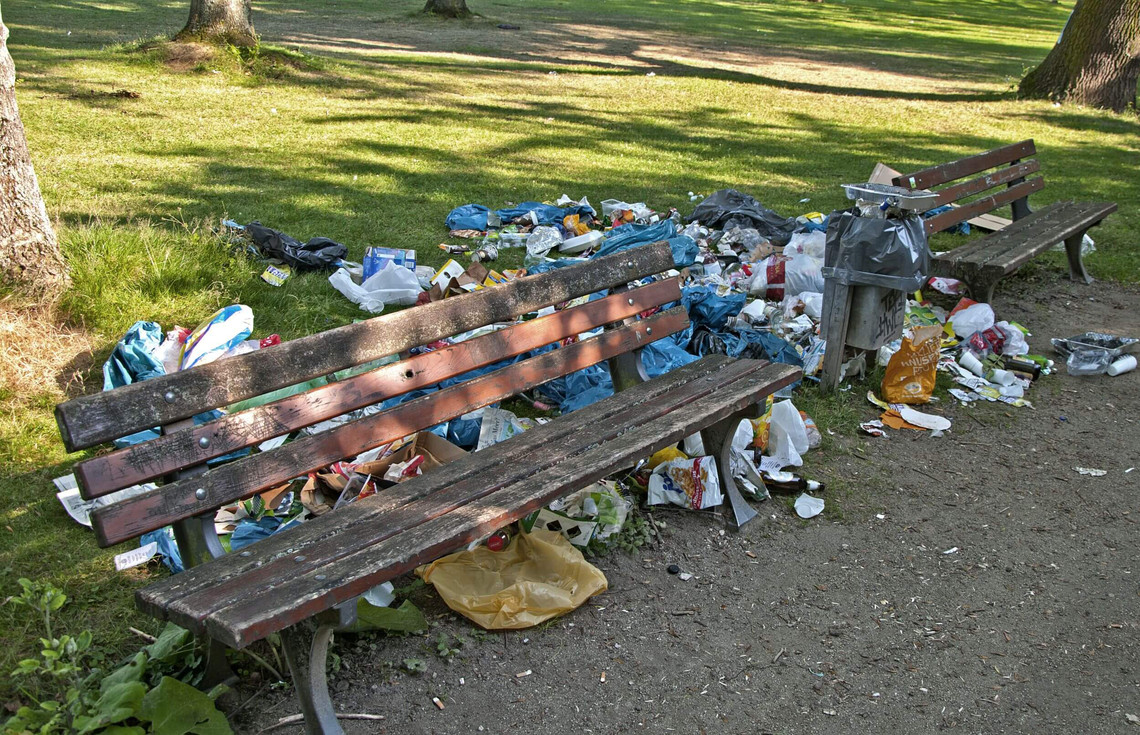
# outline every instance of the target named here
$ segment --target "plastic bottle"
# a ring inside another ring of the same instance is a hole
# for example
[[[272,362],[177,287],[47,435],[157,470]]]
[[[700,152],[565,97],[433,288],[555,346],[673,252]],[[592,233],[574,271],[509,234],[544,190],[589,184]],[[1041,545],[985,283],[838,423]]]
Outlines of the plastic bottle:
[[[1111,363],[1107,369],[1107,374],[1111,376],[1116,376],[1133,370],[1137,368],[1137,357],[1130,355],[1122,357]]]
[[[737,331],[750,328],[753,323],[752,317],[744,313],[740,313],[738,316],[730,316],[726,318],[725,324],[725,328],[730,330]]]

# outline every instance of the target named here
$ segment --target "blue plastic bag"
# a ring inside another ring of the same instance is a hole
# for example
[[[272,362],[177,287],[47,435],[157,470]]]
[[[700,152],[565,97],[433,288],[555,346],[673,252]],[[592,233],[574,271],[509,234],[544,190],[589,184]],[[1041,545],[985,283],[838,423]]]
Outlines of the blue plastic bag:
[[[155,352],[163,341],[164,336],[160,325],[154,322],[137,321],[117,344],[103,367],[104,383],[103,387],[104,391],[145,380],[165,374],[165,369],[161,361],[156,357]]]
[[[488,216],[491,211],[488,207],[477,204],[467,204],[455,208],[447,215],[445,223],[449,230],[463,230],[467,229],[485,231],[488,227]]]
[[[695,286],[682,289],[682,301],[694,326],[705,326],[714,330],[719,330],[724,328],[727,317],[739,314],[746,304],[746,295],[741,293],[731,293],[726,296],[718,296],[712,287],[704,286]]]

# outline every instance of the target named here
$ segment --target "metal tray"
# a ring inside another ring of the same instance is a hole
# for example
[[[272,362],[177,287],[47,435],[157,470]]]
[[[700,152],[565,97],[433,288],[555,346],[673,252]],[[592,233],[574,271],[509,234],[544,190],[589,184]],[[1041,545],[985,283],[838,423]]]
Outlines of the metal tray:
[[[901,209],[923,212],[933,208],[937,200],[938,194],[928,190],[913,190],[907,188],[875,183],[842,184],[848,199],[852,200],[859,199],[879,204],[887,201]]]
[[[1131,352],[1140,339],[1094,332],[1088,332],[1066,339],[1060,338],[1051,338],[1051,343],[1057,353],[1067,358],[1074,350],[1102,350],[1108,353],[1114,359],[1127,352]]]

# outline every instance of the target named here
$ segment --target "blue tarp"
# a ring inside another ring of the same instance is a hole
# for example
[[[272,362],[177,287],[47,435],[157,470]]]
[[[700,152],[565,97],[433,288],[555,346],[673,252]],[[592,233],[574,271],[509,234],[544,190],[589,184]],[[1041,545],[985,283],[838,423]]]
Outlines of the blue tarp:
[[[455,208],[448,215],[445,222],[449,230],[459,230],[470,229],[483,231],[488,229],[488,216],[491,211],[488,207],[477,204],[467,204]]]
[[[664,240],[668,241],[672,250],[675,267],[682,268],[693,264],[699,253],[699,248],[696,242],[688,236],[676,234],[676,225],[670,220],[663,220],[653,224],[645,225],[630,223],[613,228],[608,234],[603,244],[591,257],[595,258],[627,250],[634,247]]]
[[[527,201],[513,207],[495,210],[495,212],[505,225],[533,211],[537,219],[537,224],[543,225],[560,224],[566,216],[577,214],[592,217],[596,214],[595,210],[591,207],[583,205],[575,205],[564,208],[532,201]]]

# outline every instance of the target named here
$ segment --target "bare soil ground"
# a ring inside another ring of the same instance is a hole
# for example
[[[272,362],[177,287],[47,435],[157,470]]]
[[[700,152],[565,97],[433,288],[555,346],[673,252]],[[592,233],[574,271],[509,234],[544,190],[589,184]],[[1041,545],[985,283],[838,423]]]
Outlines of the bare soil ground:
[[[953,401],[933,409],[955,421],[950,434],[892,432],[890,439],[870,439],[846,427],[822,449],[809,453],[803,473],[836,486],[826,515],[802,522],[782,497],[761,505],[762,517],[734,535],[715,514],[652,511],[666,526],[661,541],[632,555],[616,552],[595,561],[611,582],[608,592],[550,624],[526,631],[486,634],[445,608],[429,587],[413,596],[433,625],[431,634],[410,637],[344,636],[334,647],[339,659],[330,683],[338,712],[383,714],[384,722],[343,722],[348,733],[615,733],[627,732],[738,733],[926,732],[1017,733],[1118,733],[1132,730],[1127,714],[1140,714],[1138,643],[1140,553],[1136,547],[1140,453],[1140,371],[1117,377],[1070,378],[1063,369],[1032,387],[1033,410],[988,403],[965,408]],[[901,70],[860,68],[856,62],[783,55],[744,46],[699,46],[677,35],[602,32],[562,23],[523,33],[459,24],[425,30],[379,21],[373,26],[336,27],[334,18],[301,34],[285,17],[267,16],[258,25],[267,40],[316,52],[379,59],[394,51],[487,56],[492,34],[502,34],[494,58],[619,66],[638,73],[709,66],[803,85],[819,78],[895,90],[910,84]],[[1140,289],[1104,283],[1073,285],[1053,270],[1029,267],[1029,275],[1002,283],[994,303],[1000,317],[1028,325],[1032,351],[1052,355],[1047,339],[1096,329],[1140,336]],[[236,695],[242,709],[231,718],[239,732],[258,732],[299,709],[293,694],[246,680]],[[436,655],[439,634],[467,639],[450,660]],[[942,93],[965,89],[959,80],[923,80]],[[425,661],[427,672],[411,675],[400,667],[405,658]],[[671,562],[694,575],[688,582],[666,572]],[[1103,478],[1080,475],[1077,467],[1104,469]],[[860,421],[879,413],[867,403]]]
[[[435,627],[429,635],[395,638],[346,636],[339,643],[340,669],[331,682],[338,711],[385,714],[385,722],[345,722],[347,732],[454,733],[526,731],[547,733],[684,732],[688,733],[961,732],[1118,733],[1132,730],[1126,715],[1140,712],[1138,643],[1140,553],[1137,546],[1139,464],[1140,371],[1117,377],[1070,377],[1062,371],[1033,386],[1034,410],[988,404],[965,408],[954,402],[936,409],[954,420],[953,431],[941,438],[905,430],[877,440],[846,433],[806,458],[805,474],[845,488],[828,500],[841,511],[802,522],[781,498],[761,505],[763,515],[739,534],[725,533],[721,519],[707,514],[653,511],[667,525],[661,544],[596,560],[611,588],[576,611],[537,630],[483,634],[442,606],[429,588],[416,596]],[[994,302],[999,314],[1029,326],[1033,351],[1051,355],[1048,339],[1095,328],[1140,335],[1139,291],[1110,284],[1076,285],[1045,269],[1033,269],[1033,278],[1005,282]],[[269,692],[247,684],[240,699],[249,702],[234,722],[241,732],[255,732],[298,709],[290,692]],[[450,662],[437,656],[434,642],[442,631],[468,640]],[[414,676],[398,669],[405,658],[422,659],[428,671]],[[695,575],[687,582],[665,572],[670,562]],[[1107,470],[1103,478],[1078,475],[1077,466]]]

